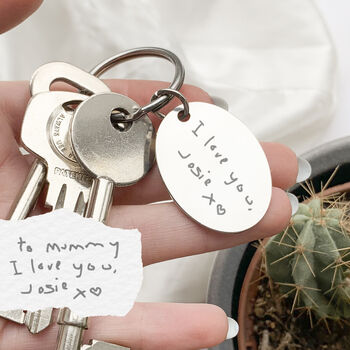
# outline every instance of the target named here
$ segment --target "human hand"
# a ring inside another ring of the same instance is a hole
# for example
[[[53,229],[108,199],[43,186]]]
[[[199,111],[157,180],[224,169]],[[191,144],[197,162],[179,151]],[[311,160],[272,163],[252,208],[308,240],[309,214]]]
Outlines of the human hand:
[[[169,199],[169,195],[160,177],[158,169],[155,165],[148,175],[138,183],[130,187],[118,189],[118,197],[110,212],[108,224],[113,227],[136,228],[142,233],[143,261],[145,265],[180,257],[222,249],[278,233],[288,224],[291,213],[291,206],[285,190],[295,183],[298,171],[297,159],[294,153],[286,147],[275,143],[261,143],[271,167],[273,187],[271,203],[265,217],[252,228],[241,233],[232,235],[215,232],[201,226],[187,217],[172,203],[146,205],[150,203]],[[225,340],[228,332],[228,320],[223,310],[213,305],[201,304],[177,304],[137,303],[126,317],[89,317],[89,328],[85,333],[85,340],[93,338],[129,347],[133,349],[161,349],[174,350],[199,349],[213,346]],[[27,103],[30,97],[28,82],[0,82],[0,218],[6,218],[10,208],[24,181],[33,160],[33,156],[23,156],[19,151],[21,123]],[[31,335],[26,329],[0,318],[0,350],[5,348],[28,350],[41,348],[54,349],[57,333],[57,325],[53,325],[38,335]],[[109,80],[107,83],[113,91],[127,95],[141,105],[147,104],[154,91],[166,87],[167,83],[147,81]],[[16,0],[3,0],[0,4],[0,33],[17,23],[39,5],[40,1]],[[180,89],[189,101],[211,102],[210,98],[203,90],[188,85]],[[151,116],[155,127],[159,126],[161,120]],[[165,112],[173,109],[175,101],[164,108]],[[39,204],[39,212],[44,208]],[[1,16],[6,19],[1,23]]]

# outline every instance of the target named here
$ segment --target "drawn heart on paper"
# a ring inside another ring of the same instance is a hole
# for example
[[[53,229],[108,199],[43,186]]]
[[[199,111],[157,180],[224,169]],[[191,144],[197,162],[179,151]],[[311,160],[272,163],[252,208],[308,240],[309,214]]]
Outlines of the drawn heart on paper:
[[[95,287],[97,288],[92,287],[91,289],[90,287],[90,293],[96,296],[98,296],[102,293],[102,289],[99,287]]]
[[[220,215],[224,215],[226,212],[225,208],[222,208],[224,207],[220,204],[218,204],[217,207],[217,214]]]

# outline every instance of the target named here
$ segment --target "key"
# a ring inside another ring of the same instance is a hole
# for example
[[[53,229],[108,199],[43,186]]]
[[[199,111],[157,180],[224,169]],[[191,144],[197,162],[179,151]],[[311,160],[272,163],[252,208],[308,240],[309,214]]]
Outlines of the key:
[[[109,89],[101,80],[78,68],[63,62],[53,62],[40,67],[33,75],[30,85],[32,96],[42,92],[48,92],[52,83],[56,81],[65,81],[87,93],[103,92],[110,91]],[[26,180],[10,211],[9,220],[20,220],[26,218],[33,208],[45,184],[46,176],[46,166],[44,161],[37,159],[33,164],[32,168],[28,175]],[[1,311],[0,316],[15,322],[22,324],[26,324],[30,332],[37,333],[48,327],[51,321],[52,307],[35,313],[26,313],[22,310],[8,311]],[[71,157],[71,161],[75,161],[71,155],[70,148],[65,146],[63,140],[69,140],[68,134],[68,129],[69,121],[72,116],[72,112],[66,109],[61,106],[57,106],[55,110],[56,116],[59,124],[61,119],[66,122],[65,128],[58,128],[66,134],[56,138],[56,145],[65,156]],[[48,110],[47,118],[53,112]],[[34,134],[29,130],[28,135]],[[50,206],[50,200],[46,202]]]
[[[110,91],[110,89],[99,79],[75,66],[62,62],[52,62],[39,67],[34,73],[30,83],[30,87],[32,96],[49,91],[53,82],[60,81],[66,82],[90,94]],[[68,135],[71,117],[73,112],[66,109],[61,106],[57,106],[54,112],[55,116],[51,116],[51,129],[50,142],[59,153],[66,159],[77,165],[71,150],[70,139]],[[59,200],[55,200],[57,196],[57,190],[53,189],[49,187],[49,191],[46,205],[55,208],[61,208],[66,201],[66,205],[70,200],[65,201],[64,197],[69,198],[69,194],[65,193],[66,189],[63,184],[60,191],[60,196]],[[74,166],[67,168],[55,168],[56,174],[69,177],[80,176],[79,170],[80,166],[76,168]],[[22,132],[22,141],[26,138],[30,139],[32,132],[30,124],[27,129],[23,123]],[[80,197],[80,201],[75,211],[80,212],[85,209]],[[83,179],[78,179],[78,182],[84,182],[89,181],[82,172]],[[49,184],[52,175],[49,170],[47,176]],[[37,105],[32,106],[33,110]],[[72,202],[74,203],[74,193]],[[38,153],[34,151],[38,156]]]
[[[33,153],[45,163],[47,168],[46,180],[48,184],[48,190],[45,205],[51,209],[66,208],[79,213],[83,215],[87,201],[87,198],[91,184],[91,178],[80,166],[76,161],[72,152],[68,134],[71,120],[71,113],[62,113],[62,105],[69,103],[79,103],[88,98],[88,96],[70,92],[56,91],[43,93],[34,96],[29,103],[24,117],[21,136],[24,146],[29,152]]]
[[[25,182],[22,187],[13,204],[10,210],[9,219],[14,221],[18,220],[22,220],[27,217],[33,208],[45,183],[46,172],[46,168],[44,164],[38,160],[35,160]]]
[[[118,123],[114,128],[110,118],[112,111],[123,113],[127,118],[140,108],[134,101],[125,96],[114,93],[95,94],[78,106],[72,124],[71,134],[74,153],[80,163],[94,178],[86,215],[102,222],[106,221],[107,214],[111,204],[114,186],[127,186],[136,183],[148,172],[154,163],[155,155],[154,149],[155,133],[151,120],[146,116],[131,123],[123,123],[125,130]],[[94,140],[93,144],[88,140]]]
[[[54,62],[41,67],[35,72],[31,81],[31,91],[33,95],[49,90],[51,84],[55,81],[63,80],[81,89],[90,93],[105,91],[110,91],[108,87],[100,80],[74,66],[60,62]],[[33,164],[32,168],[28,175],[26,180],[10,211],[9,220],[15,220],[25,219],[33,208],[45,184],[46,176],[46,166],[43,160],[37,159]],[[51,321],[52,307],[33,313],[20,310],[10,311],[1,311],[0,316],[20,324],[26,324],[30,332],[37,333],[48,327]],[[60,106],[56,106],[55,112],[57,120],[56,123],[62,124],[61,121],[65,121],[64,127],[59,127],[61,133],[61,137],[54,137],[54,142],[56,139],[56,146],[63,155],[69,158],[73,162],[75,162],[69,147],[64,146],[64,141],[68,140],[69,122],[72,116],[72,112]],[[33,135],[33,130],[30,130],[30,124],[28,136]],[[52,207],[50,200],[45,203]],[[60,204],[62,207],[62,198],[64,192],[61,196]],[[80,206],[80,210],[84,210],[84,205]],[[52,113],[49,109],[47,113]],[[75,100],[78,97],[74,96]]]
[[[34,72],[30,84],[31,95],[33,96],[39,93],[48,92],[52,83],[59,81],[65,82],[79,89],[84,93],[90,95],[96,93],[101,93],[111,91],[101,80],[79,68],[64,62],[52,62],[41,66]]]
[[[68,135],[70,120],[69,113],[63,112],[62,104],[72,101],[78,103],[88,98],[88,96],[69,92],[50,92],[37,95],[30,100],[23,121],[21,136],[26,149],[39,157],[34,163],[10,216],[10,220],[24,219],[34,206],[45,182],[49,182],[49,186],[45,204],[53,209],[65,207],[83,214],[85,210],[92,181],[90,176],[79,167],[71,153],[71,147],[65,145],[69,139]],[[47,308],[36,312],[26,312],[21,310],[9,311],[1,311],[0,316],[20,324],[25,324],[30,332],[38,333],[48,327],[51,322],[52,308]],[[76,181],[72,174],[76,174],[82,181]]]
[[[81,345],[82,342],[83,332],[87,327],[87,318],[82,318],[72,313],[68,308],[60,309],[60,313],[58,317],[59,330],[58,337],[57,349],[64,349],[69,350],[73,349],[88,350],[127,350],[129,349],[118,345],[116,345],[105,342],[94,340],[90,340],[89,344]]]
[[[97,92],[110,91],[108,87],[100,80],[74,66],[60,62],[54,62],[40,67],[34,74],[31,81],[31,94],[35,95],[42,92],[48,92],[53,81],[65,81],[89,94]],[[11,211],[10,218],[12,220],[24,219],[33,208],[42,189],[45,183],[46,177],[46,166],[41,156],[41,160],[36,160],[19,196],[17,198]],[[50,139],[50,145],[54,145],[56,151],[58,150],[61,156],[68,159],[77,165],[71,151],[70,145],[65,145],[69,140],[68,133],[72,112],[64,108],[60,105],[55,105],[55,109],[50,110],[50,105],[42,121],[37,120],[46,124],[46,119],[50,116],[51,128],[49,128],[49,133],[53,131],[53,135]],[[37,333],[43,330],[51,324],[52,308],[48,308],[34,313],[30,312],[25,312],[21,310],[1,312],[0,316],[21,324],[26,324],[30,332]],[[63,207],[69,203],[72,198],[65,199],[66,183],[61,188],[59,200],[55,200],[55,194],[52,182],[53,178],[52,171],[48,173],[47,177],[51,183],[51,188],[48,192],[48,198],[45,205],[55,208]],[[26,137],[31,138],[33,133],[32,127],[29,123],[27,130],[23,125],[22,132],[22,140],[30,149],[30,141],[25,142]],[[86,203],[80,199],[84,196],[84,190],[86,198],[88,190],[83,187],[83,192],[79,193],[80,204],[74,209],[81,213],[85,210]],[[70,168],[63,175],[72,176],[80,172],[74,173],[75,167],[72,163],[73,173]],[[31,100],[31,107],[38,106]],[[55,92],[51,97],[58,96]],[[64,99],[62,102],[66,103],[68,100]],[[40,156],[40,152],[33,152]],[[76,169],[81,169],[78,165]],[[67,96],[70,99],[72,95]],[[42,101],[42,95],[39,100]],[[37,113],[33,107],[34,113]],[[77,99],[78,95],[73,98]],[[31,113],[27,111],[27,115]]]
[[[61,62],[52,62],[38,68],[31,79],[30,87],[32,96],[41,92],[48,92],[52,83],[56,81],[64,81],[87,92],[92,93],[106,92],[111,91],[101,80],[78,68],[69,64]],[[21,191],[14,202],[9,215],[9,220],[20,220],[26,218],[33,208],[42,189],[45,183],[46,171],[46,166],[42,161],[36,160],[33,164],[31,171],[29,173]],[[66,119],[71,118],[71,112],[67,112],[62,106],[60,113],[67,114]]]
[[[36,334],[46,328],[51,324],[52,312],[52,308],[45,308],[47,309],[40,310],[36,312],[32,312],[20,310],[4,311],[0,311],[0,316],[17,323],[26,325],[28,329],[31,333]]]
[[[127,118],[140,108],[134,101],[125,96],[113,93],[106,93],[92,96],[77,108],[72,122],[71,133],[73,150],[79,162],[94,178],[90,194],[87,212],[85,216],[94,218],[104,223],[112,203],[114,186],[126,186],[136,183],[148,172],[154,163],[155,155],[154,149],[155,133],[152,123],[147,116],[132,123],[125,123],[113,126],[111,120],[111,113],[122,112]],[[66,345],[70,343],[72,339],[81,339],[83,327],[75,327],[71,325],[72,321],[85,325],[86,319],[76,319],[74,315],[66,314],[66,321],[62,323],[63,315],[60,319],[59,344],[58,350],[68,349]],[[92,349],[110,349],[103,342],[94,342],[91,348]],[[91,349],[87,346],[83,349]]]

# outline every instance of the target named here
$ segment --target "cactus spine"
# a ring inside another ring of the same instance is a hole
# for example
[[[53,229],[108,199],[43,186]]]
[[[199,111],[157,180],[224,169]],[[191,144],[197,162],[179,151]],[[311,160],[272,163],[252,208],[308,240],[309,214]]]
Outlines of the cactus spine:
[[[318,318],[325,319],[329,318],[337,320],[350,319],[350,236],[347,226],[348,221],[346,212],[348,208],[346,203],[342,202],[340,198],[328,201],[325,209],[322,198],[316,196],[306,204],[300,204],[299,209],[292,219],[287,229],[269,240],[265,248],[266,264],[267,273],[272,280],[280,286],[280,291],[284,296],[292,298],[293,302],[292,310],[300,308],[313,312]]]

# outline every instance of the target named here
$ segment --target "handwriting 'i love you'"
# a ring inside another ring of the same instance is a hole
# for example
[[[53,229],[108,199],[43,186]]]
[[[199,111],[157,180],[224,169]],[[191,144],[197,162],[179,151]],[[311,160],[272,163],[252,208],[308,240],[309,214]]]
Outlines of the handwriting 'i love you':
[[[253,226],[264,216],[270,203],[272,186],[269,166],[264,152],[254,136],[244,124],[225,110],[213,105],[200,102],[191,102],[190,107],[190,118],[184,122],[178,119],[178,109],[173,110],[164,119],[158,131],[156,145],[157,163],[164,182],[173,199],[188,215],[201,224],[215,230],[229,233],[242,231]]]

